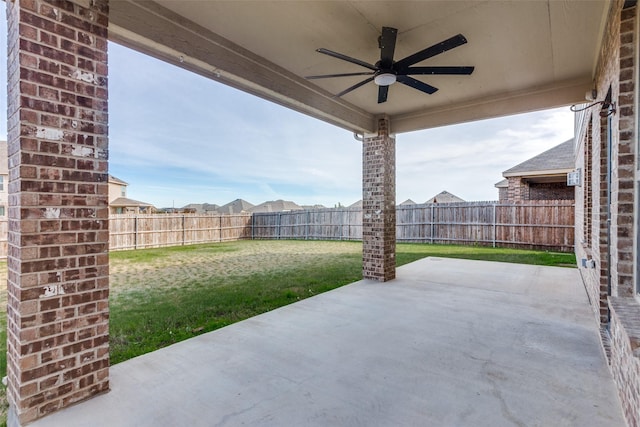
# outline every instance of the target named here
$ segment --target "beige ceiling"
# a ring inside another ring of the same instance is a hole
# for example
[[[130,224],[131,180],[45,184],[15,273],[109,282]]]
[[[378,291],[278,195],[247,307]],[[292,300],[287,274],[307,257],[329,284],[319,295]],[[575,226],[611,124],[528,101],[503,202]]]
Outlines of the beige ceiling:
[[[390,117],[393,132],[402,132],[570,104],[581,101],[590,87],[608,2],[580,0],[518,1],[212,1],[158,0],[154,1],[111,0],[110,36],[112,40],[230,85],[353,131],[374,131],[375,116],[385,114]],[[332,96],[366,77],[307,80],[306,75],[368,71],[364,68],[315,52],[320,46],[374,64],[380,56],[377,40],[383,25],[399,29],[394,59],[400,59],[459,33],[467,37],[468,43],[415,65],[474,65],[476,70],[469,76],[421,76],[417,78],[440,89],[435,94],[428,95],[398,83],[390,86],[388,102],[377,104],[377,86],[371,82],[338,99]]]

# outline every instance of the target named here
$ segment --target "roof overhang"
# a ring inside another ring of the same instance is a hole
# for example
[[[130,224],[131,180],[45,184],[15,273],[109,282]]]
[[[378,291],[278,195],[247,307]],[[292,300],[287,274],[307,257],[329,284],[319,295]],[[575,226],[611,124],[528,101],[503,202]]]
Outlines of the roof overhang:
[[[567,0],[521,1],[297,1],[195,1],[165,0],[149,1],[118,0],[110,2],[110,39],[204,76],[352,131],[374,132],[376,117],[383,115],[390,117],[393,132],[404,132],[567,105],[583,101],[585,92],[590,90],[604,24],[611,3],[603,1],[582,2]],[[439,88],[435,94],[428,95],[397,83],[390,87],[389,101],[377,104],[377,87],[372,82],[340,98],[333,96],[361,78],[304,79],[306,75],[363,71],[361,67],[314,52],[321,46],[374,64],[380,56],[377,39],[383,25],[399,29],[395,58],[401,58],[459,33],[463,33],[469,43],[432,58],[419,65],[474,65],[476,70],[469,76],[420,76],[423,80]]]
[[[564,168],[560,169],[533,171],[519,172],[507,173],[503,173],[503,177],[507,178],[512,177],[520,177],[524,179],[534,179],[538,177],[557,176],[566,176],[566,174],[573,171],[573,168]]]

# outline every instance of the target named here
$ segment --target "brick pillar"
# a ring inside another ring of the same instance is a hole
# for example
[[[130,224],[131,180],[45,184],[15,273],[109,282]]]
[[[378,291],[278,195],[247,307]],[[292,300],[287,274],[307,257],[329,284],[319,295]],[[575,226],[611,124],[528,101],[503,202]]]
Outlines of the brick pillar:
[[[395,139],[389,133],[390,126],[388,118],[379,118],[378,123],[378,134],[370,137],[366,136],[363,142],[363,278],[381,281],[387,281],[395,278],[396,211],[395,194]]]
[[[6,2],[8,17],[8,151],[9,157],[8,348],[7,373],[8,379],[9,425],[22,425],[76,402],[108,390],[108,238],[107,42],[108,0],[14,0]]]
[[[612,222],[611,250],[612,256],[612,296],[631,297],[635,296],[634,269],[634,223],[635,153],[637,141],[637,136],[635,131],[636,123],[635,94],[637,73],[635,64],[637,39],[636,30],[636,7],[631,7],[623,10],[621,14],[619,62],[620,66],[618,103],[617,101],[618,125],[617,143],[612,146],[612,192],[611,196]]]

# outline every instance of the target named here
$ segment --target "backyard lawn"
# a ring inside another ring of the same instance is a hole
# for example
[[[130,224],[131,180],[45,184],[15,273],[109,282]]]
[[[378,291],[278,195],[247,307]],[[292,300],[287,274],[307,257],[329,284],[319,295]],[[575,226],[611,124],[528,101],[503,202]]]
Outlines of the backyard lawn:
[[[113,364],[224,326],[361,279],[362,242],[318,241],[254,241],[256,240],[133,251],[114,252],[110,254],[110,356]],[[397,244],[397,264],[401,265],[429,256],[461,258],[557,266],[575,266],[575,255],[557,253],[481,247],[419,244]],[[0,306],[0,377],[6,374],[6,262],[0,262]],[[0,398],[2,402],[6,402],[3,389]]]

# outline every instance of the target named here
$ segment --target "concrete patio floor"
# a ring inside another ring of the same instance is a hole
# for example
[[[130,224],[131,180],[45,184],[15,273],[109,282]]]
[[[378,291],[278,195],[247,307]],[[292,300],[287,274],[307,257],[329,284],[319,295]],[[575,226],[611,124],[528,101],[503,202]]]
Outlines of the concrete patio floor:
[[[399,268],[397,280],[385,283],[361,281],[111,367],[111,392],[36,421],[32,426],[388,426],[624,426],[620,405],[601,349],[595,321],[576,269],[436,258],[427,258]]]

